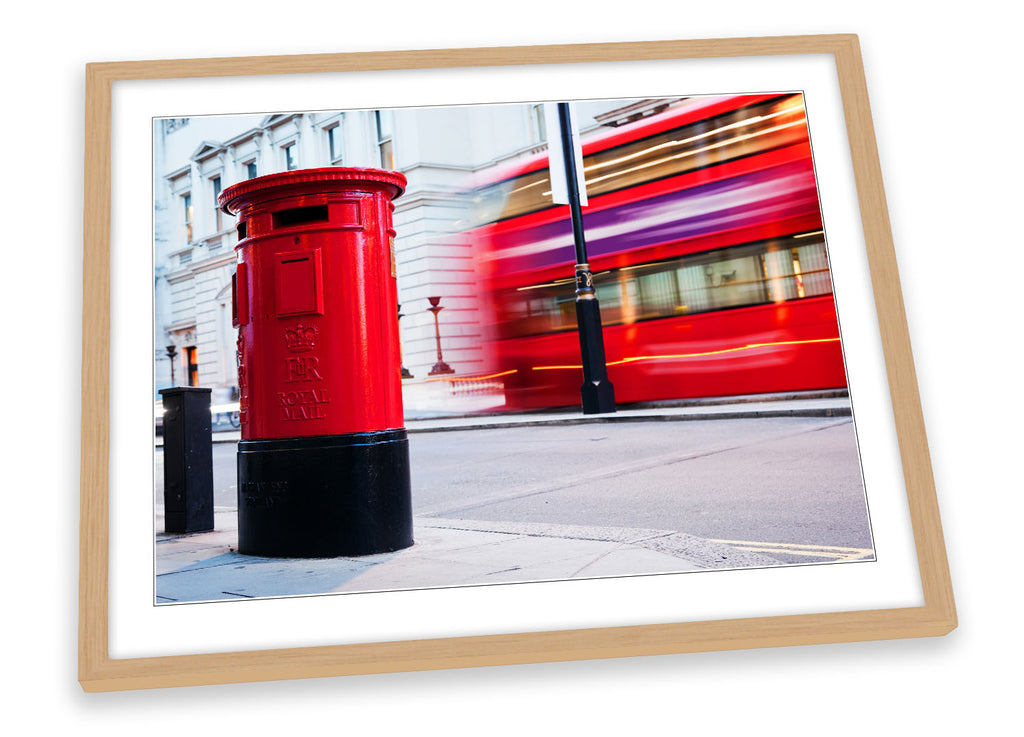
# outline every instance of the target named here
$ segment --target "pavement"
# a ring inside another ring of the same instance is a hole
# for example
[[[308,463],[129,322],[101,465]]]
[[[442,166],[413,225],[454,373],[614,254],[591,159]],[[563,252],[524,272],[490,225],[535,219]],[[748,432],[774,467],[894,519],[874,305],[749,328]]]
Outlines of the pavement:
[[[670,530],[502,522],[416,517],[413,522],[414,545],[403,550],[366,556],[316,559],[265,558],[237,553],[237,511],[232,507],[215,507],[215,530],[182,535],[165,533],[161,507],[157,506],[155,524],[156,604],[495,584],[502,583],[676,573],[785,564],[767,554]],[[406,428],[409,433],[601,422],[682,421],[768,417],[835,417],[852,415],[846,392],[821,392],[677,402],[625,407],[609,414],[585,415],[578,411],[502,414],[446,415],[442,413],[407,413]],[[239,431],[214,432],[214,442],[238,442]]]

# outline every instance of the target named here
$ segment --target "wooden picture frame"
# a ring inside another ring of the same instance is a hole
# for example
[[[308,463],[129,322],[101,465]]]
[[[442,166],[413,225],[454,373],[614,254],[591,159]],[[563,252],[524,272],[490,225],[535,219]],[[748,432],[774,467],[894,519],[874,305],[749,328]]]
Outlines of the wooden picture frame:
[[[101,63],[86,67],[86,102],[79,633],[79,682],[87,692],[575,660],[943,635],[956,627],[956,615],[928,450],[858,42],[854,34],[786,37],[415,51]],[[487,67],[778,56],[783,55],[831,55],[837,75],[876,310],[882,346],[924,606],[575,629],[134,658],[111,658],[109,647],[110,486],[111,186],[113,84],[125,81]]]

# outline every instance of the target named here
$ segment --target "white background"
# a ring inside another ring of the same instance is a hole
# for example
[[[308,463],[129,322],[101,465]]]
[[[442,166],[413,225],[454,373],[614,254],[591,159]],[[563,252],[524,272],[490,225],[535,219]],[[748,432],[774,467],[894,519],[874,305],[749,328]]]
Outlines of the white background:
[[[1018,522],[1022,512],[1018,459],[1021,443],[1021,274],[1021,101],[1014,91],[1020,67],[1014,28],[996,3],[975,2],[967,13],[867,1],[835,7],[818,2],[580,5],[581,11],[528,0],[506,5],[475,2],[351,4],[334,2],[221,4],[184,1],[168,4],[96,2],[62,7],[20,3],[5,11],[4,217],[5,239],[2,298],[5,320],[3,460],[3,695],[5,723],[21,733],[134,734],[148,730],[276,734],[309,730],[385,734],[619,733],[644,731],[786,734],[990,733],[1016,717],[1022,637],[1016,603]],[[85,696],[76,683],[81,256],[84,63],[94,61],[825,33],[859,33],[961,626],[946,638],[195,688]]]

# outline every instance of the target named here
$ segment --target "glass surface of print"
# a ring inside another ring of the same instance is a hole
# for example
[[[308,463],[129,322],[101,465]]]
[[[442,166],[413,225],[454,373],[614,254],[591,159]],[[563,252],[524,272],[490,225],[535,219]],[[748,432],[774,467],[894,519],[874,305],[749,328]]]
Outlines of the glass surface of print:
[[[204,140],[189,166],[168,162],[170,192],[188,192],[192,177],[202,177],[236,221],[225,241],[234,239],[237,260],[223,261],[220,235],[198,233],[198,261],[164,278],[173,297],[157,324],[193,337],[189,380],[226,375],[203,360],[229,354],[237,365],[237,386],[219,387],[238,400],[237,491],[229,474],[220,482],[222,506],[238,513],[238,573],[214,592],[184,586],[195,571],[170,571],[157,581],[160,601],[175,602],[234,596],[336,593],[874,560],[874,556],[803,95],[764,94],[577,101],[588,204],[581,215],[609,373],[620,411],[651,414],[595,432],[557,419],[579,407],[581,374],[571,208],[554,204],[540,104],[281,113],[243,118],[191,119],[190,132]],[[259,567],[249,556],[331,558],[319,574],[262,589],[248,582]],[[227,286],[201,286],[224,264],[237,335],[209,336],[201,294]],[[363,513],[376,505],[411,523],[400,544],[331,548],[323,539],[390,536]],[[539,566],[520,559],[522,538],[561,561]],[[621,541],[589,563],[583,552],[589,536]],[[364,494],[350,480],[370,463],[377,488]],[[708,403],[725,405],[724,419],[689,416]],[[238,172],[209,152],[237,148]],[[360,557],[381,550],[403,552],[391,561]],[[231,340],[230,351],[203,349],[214,340]],[[537,412],[555,414],[545,427],[532,426]],[[494,553],[480,563],[478,542]],[[510,427],[488,430],[488,416]],[[180,309],[192,299],[194,320]],[[460,431],[449,419],[479,428]]]

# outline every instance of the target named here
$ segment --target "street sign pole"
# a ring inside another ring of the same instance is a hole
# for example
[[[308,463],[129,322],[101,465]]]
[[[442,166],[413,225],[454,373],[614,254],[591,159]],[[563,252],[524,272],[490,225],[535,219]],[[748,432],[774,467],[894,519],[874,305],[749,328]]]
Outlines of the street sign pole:
[[[567,191],[567,197],[570,208],[576,255],[575,275],[576,287],[576,311],[581,352],[583,375],[581,394],[583,414],[611,413],[616,411],[613,387],[607,375],[600,311],[593,284],[593,277],[588,264],[583,224],[578,169],[582,162],[577,158],[574,142],[575,132],[571,123],[569,103],[558,103],[558,120]],[[552,188],[556,174],[552,167]],[[551,152],[551,159],[555,157],[555,152]]]

